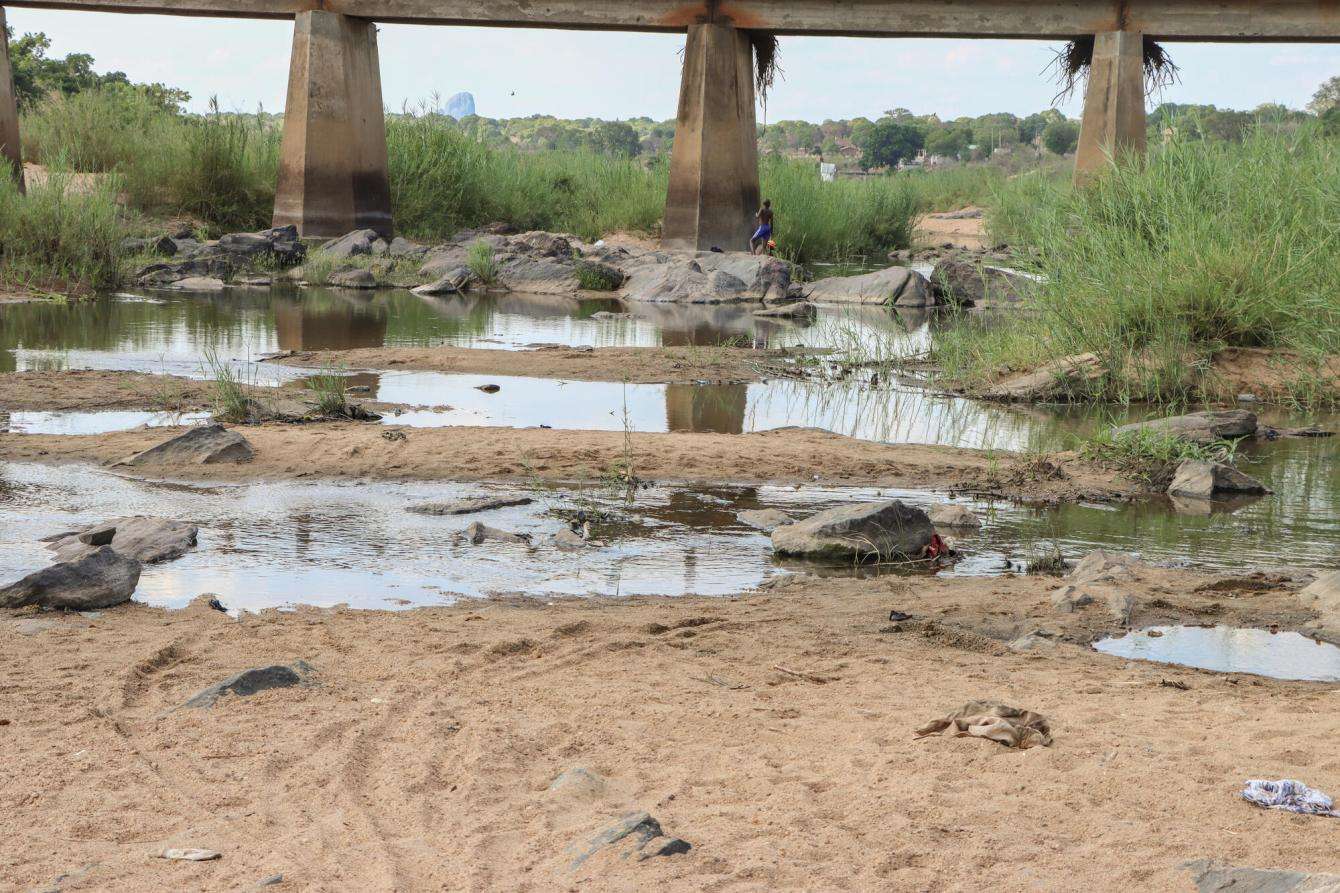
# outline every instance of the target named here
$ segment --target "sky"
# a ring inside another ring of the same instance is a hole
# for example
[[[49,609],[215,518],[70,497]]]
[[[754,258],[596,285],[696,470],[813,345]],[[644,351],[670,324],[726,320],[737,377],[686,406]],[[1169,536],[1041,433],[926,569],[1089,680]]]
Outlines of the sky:
[[[393,111],[466,90],[475,95],[479,114],[496,118],[546,114],[567,118],[675,117],[683,35],[382,25],[379,40],[384,104]],[[1050,107],[1055,88],[1044,71],[1057,44],[1029,41],[783,37],[780,56],[783,72],[768,102],[766,120],[877,117],[885,110],[900,107],[946,119],[1001,111],[1024,115]],[[133,81],[165,83],[191,92],[193,110],[202,110],[212,95],[228,110],[283,110],[293,24],[285,22],[150,16],[9,8],[9,23],[17,32],[44,31],[52,40],[52,54],[90,53],[98,70],[123,70]],[[1323,80],[1340,74],[1340,44],[1171,44],[1170,51],[1182,70],[1182,82],[1164,92],[1161,100],[1250,110],[1267,101],[1302,109]],[[1080,115],[1079,97],[1060,107],[1070,116]]]

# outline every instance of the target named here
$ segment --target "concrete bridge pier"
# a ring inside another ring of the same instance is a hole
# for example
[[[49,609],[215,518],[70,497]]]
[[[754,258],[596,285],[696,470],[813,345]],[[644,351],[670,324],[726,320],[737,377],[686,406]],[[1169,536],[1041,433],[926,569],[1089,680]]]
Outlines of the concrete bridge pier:
[[[0,162],[9,168],[10,174],[17,182],[20,192],[24,191],[24,179],[22,165],[17,104],[7,41],[5,37],[6,18],[4,8],[0,6]]]
[[[1111,31],[1097,34],[1087,87],[1074,177],[1076,185],[1085,185],[1099,175],[1116,156],[1129,152],[1144,154],[1147,144],[1143,55],[1143,33],[1131,31]]]
[[[306,11],[296,15],[273,224],[277,226],[295,223],[303,237],[332,237],[368,227],[389,238],[393,229],[390,205],[387,152],[375,24],[368,20],[322,11]]]
[[[726,24],[690,24],[684,58],[677,123],[661,242],[667,248],[747,250],[753,217],[760,204],[752,45],[746,33]]]

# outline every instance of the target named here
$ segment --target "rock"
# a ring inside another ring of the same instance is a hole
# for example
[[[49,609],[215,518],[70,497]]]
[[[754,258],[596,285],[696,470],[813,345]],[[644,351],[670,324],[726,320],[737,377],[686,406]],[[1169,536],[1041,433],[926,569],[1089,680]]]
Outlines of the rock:
[[[1009,649],[1017,653],[1026,653],[1044,651],[1055,651],[1059,643],[1059,635],[1047,630],[1037,629],[1017,637],[1006,644]]]
[[[120,554],[110,547],[102,546],[76,560],[61,562],[39,570],[14,583],[0,589],[0,608],[18,608],[32,606],[46,608],[84,611],[110,607],[129,601],[138,583],[141,570],[141,562]]]
[[[763,301],[769,294],[786,294],[790,286],[790,265],[780,259],[741,253],[688,252],[654,252],[639,258],[630,267],[623,294],[627,299],[652,302],[697,303],[727,303],[743,301]]]
[[[245,275],[234,278],[232,285],[236,286],[259,287],[270,287],[273,283],[273,277],[266,275]]]
[[[329,241],[319,249],[324,255],[339,259],[346,259],[354,256],[372,253],[372,246],[379,238],[377,232],[371,229],[361,229],[349,233],[339,238]]]
[[[187,708],[211,708],[223,696],[230,693],[238,697],[246,697],[266,690],[291,687],[306,683],[314,669],[304,661],[300,660],[291,665],[277,665],[248,669],[202,690],[181,705]]]
[[[495,540],[503,542],[526,544],[530,543],[529,535],[513,533],[490,527],[479,522],[474,522],[466,529],[465,534],[470,543],[478,546],[488,540]]]
[[[58,561],[78,560],[103,546],[109,546],[117,553],[145,564],[156,563],[180,557],[196,546],[198,530],[195,525],[155,517],[134,516],[115,519],[80,530],[58,535],[50,539],[46,548],[53,550]]]
[[[1034,401],[1073,396],[1084,391],[1084,384],[1100,379],[1106,372],[1098,355],[1087,353],[1063,358],[1046,364],[1030,372],[1010,377],[988,388],[982,396],[992,399],[1011,401]]]
[[[1305,628],[1311,635],[1340,646],[1340,571],[1330,571],[1320,575],[1298,594],[1299,601],[1307,609],[1317,613],[1317,619],[1307,624]]]
[[[574,848],[569,848],[569,853],[578,852],[571,868],[578,868],[593,855],[603,849],[620,845],[625,857],[634,852],[638,852],[638,860],[687,852],[692,846],[681,839],[667,837],[658,821],[646,812],[630,814],[592,839],[584,849],[579,852]]]
[[[188,277],[173,282],[173,287],[181,290],[205,292],[210,291],[221,291],[227,286],[221,279],[210,277]]]
[[[501,386],[491,383],[478,386],[475,389],[487,394],[495,394],[501,391]]]
[[[418,287],[412,290],[414,294],[431,296],[435,295],[460,293],[468,290],[473,278],[473,274],[469,268],[464,266],[459,266],[446,271],[441,277],[430,283]]]
[[[1120,598],[1121,590],[1113,589],[1115,585],[1134,581],[1146,566],[1133,555],[1102,550],[1095,550],[1083,559],[1064,579],[1065,585],[1051,593],[1051,601],[1054,608],[1061,613],[1072,613],[1083,607],[1102,602],[1107,604],[1114,614],[1122,611],[1128,617],[1133,604],[1127,606]]]
[[[1002,269],[981,265],[955,258],[950,258],[942,261],[936,265],[930,278],[931,285],[936,295],[950,303],[962,306],[1011,304],[1020,302],[1032,284],[1028,277]]]
[[[1185,864],[1185,868],[1192,872],[1197,893],[1340,893],[1340,875],[1330,874],[1314,874],[1297,871],[1277,869],[1261,869],[1234,867],[1207,860],[1197,860]]]
[[[981,521],[972,511],[961,505],[948,503],[934,506],[929,513],[930,520],[935,527],[960,528],[967,529],[981,527]]]
[[[201,862],[222,859],[222,854],[216,851],[192,848],[170,848],[165,850],[160,854],[160,858],[168,860]]]
[[[1265,494],[1271,492],[1254,478],[1224,463],[1184,460],[1178,467],[1167,492],[1171,495],[1204,498],[1210,498],[1217,494]]]
[[[372,289],[377,288],[378,284],[376,277],[370,270],[359,268],[352,268],[338,271],[329,277],[328,284],[333,287],[360,289]]]
[[[533,500],[527,497],[477,497],[442,503],[427,503],[409,507],[407,511],[419,514],[441,516],[451,516],[468,514],[497,509],[531,504]]]
[[[275,874],[260,880],[257,884],[258,887],[265,887],[278,885],[282,883],[284,879],[283,874]]]
[[[598,311],[590,315],[591,320],[606,320],[627,319],[631,318],[631,313],[618,313],[607,311]]]
[[[820,303],[848,303],[890,305],[898,303],[902,306],[924,306],[936,303],[920,273],[905,267],[894,266],[883,270],[856,276],[825,278],[810,284],[806,289],[806,299]],[[901,304],[900,300],[906,292],[909,304]]]
[[[585,549],[590,544],[583,536],[569,528],[565,527],[561,529],[553,535],[552,542],[560,551],[573,552]]]
[[[754,311],[753,316],[760,318],[768,318],[810,320],[816,319],[819,309],[813,304],[802,301],[765,307],[764,309]]]
[[[1209,444],[1219,440],[1234,439],[1250,436],[1256,432],[1258,425],[1257,416],[1250,411],[1239,409],[1205,411],[1126,425],[1115,428],[1113,434],[1119,435],[1146,430],[1177,437],[1194,443]]]
[[[792,523],[792,518],[778,509],[758,509],[756,510],[745,510],[737,513],[736,518],[745,525],[761,530],[766,533],[771,533],[777,528]]]
[[[574,258],[572,243],[568,237],[561,235],[540,231],[533,231],[516,236],[512,244],[529,254],[534,256],[567,259]]]
[[[595,798],[604,794],[607,786],[604,778],[596,772],[581,766],[568,768],[556,778],[547,789],[549,793],[569,795],[574,794],[584,797]]]
[[[776,554],[817,559],[845,559],[874,557],[891,560],[921,558],[935,533],[930,520],[923,511],[895,500],[879,503],[862,503],[822,512],[800,522],[776,528],[771,535]]]
[[[402,237],[396,236],[389,244],[385,252],[389,257],[415,259],[423,257],[428,253],[428,248],[412,242]]]
[[[233,275],[235,269],[233,261],[225,257],[215,257],[187,260],[178,262],[153,264],[139,270],[135,275],[138,284],[147,287],[168,287],[180,281],[192,278],[212,278],[222,280]]]
[[[252,458],[254,454],[249,442],[241,435],[216,424],[193,428],[162,443],[120,461],[116,465],[136,466],[150,464],[210,464],[246,462]]]

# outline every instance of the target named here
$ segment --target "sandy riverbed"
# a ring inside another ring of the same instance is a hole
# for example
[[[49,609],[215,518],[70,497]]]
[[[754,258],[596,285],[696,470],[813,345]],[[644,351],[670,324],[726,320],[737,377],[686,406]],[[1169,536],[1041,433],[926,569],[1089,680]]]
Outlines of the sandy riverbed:
[[[1296,777],[1333,792],[1340,788],[1340,763],[1334,743],[1338,688],[1127,663],[1072,647],[1024,655],[948,625],[890,631],[888,610],[979,618],[1030,611],[1054,581],[887,579],[865,582],[813,580],[734,598],[487,602],[401,613],[305,610],[230,618],[197,604],[179,613],[128,605],[95,619],[6,617],[1,623],[0,875],[10,889],[82,890],[242,890],[278,873],[297,890],[904,890],[1188,890],[1183,861],[1210,856],[1244,864],[1335,872],[1334,821],[1255,809],[1236,796],[1248,777]],[[1018,752],[979,739],[913,738],[912,728],[980,697],[1041,711],[1052,723],[1055,746]],[[688,854],[640,862],[599,855],[574,871],[569,850],[631,810],[646,810],[694,847]],[[208,711],[174,709],[195,691],[244,668],[302,658],[317,668],[317,685],[229,700]],[[553,778],[578,765],[605,777],[604,793],[548,793]],[[153,857],[167,846],[210,848],[224,855],[210,863],[171,863]],[[1204,578],[1173,576],[1157,586],[1191,593]],[[1285,596],[1217,593],[1220,603]],[[821,683],[781,673],[777,666],[829,680]]]

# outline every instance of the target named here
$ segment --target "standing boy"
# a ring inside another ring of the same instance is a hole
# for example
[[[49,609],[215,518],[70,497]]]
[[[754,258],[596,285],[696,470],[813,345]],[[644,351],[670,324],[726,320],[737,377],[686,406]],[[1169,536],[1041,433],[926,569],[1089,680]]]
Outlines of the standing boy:
[[[770,200],[765,200],[762,206],[756,214],[756,219],[758,226],[750,241],[751,254],[758,254],[760,248],[766,250],[772,237],[774,216]]]

